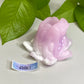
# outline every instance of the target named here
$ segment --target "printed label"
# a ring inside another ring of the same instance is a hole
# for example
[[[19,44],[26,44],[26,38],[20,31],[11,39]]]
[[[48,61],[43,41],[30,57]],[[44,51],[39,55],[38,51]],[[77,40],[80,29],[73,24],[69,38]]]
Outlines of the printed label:
[[[12,61],[12,69],[19,71],[32,71],[37,69],[38,67],[38,62],[31,64],[21,64],[14,61]]]

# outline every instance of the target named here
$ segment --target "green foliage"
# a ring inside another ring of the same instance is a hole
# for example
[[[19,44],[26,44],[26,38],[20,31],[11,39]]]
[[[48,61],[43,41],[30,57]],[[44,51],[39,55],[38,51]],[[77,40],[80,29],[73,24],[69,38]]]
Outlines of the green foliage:
[[[79,0],[80,6],[83,7],[84,7],[84,0]]]
[[[7,42],[17,38],[21,36],[27,32],[32,25],[36,17],[42,20],[43,20],[48,17],[51,16],[50,12],[50,8],[48,4],[50,0],[5,0],[0,9],[0,33],[2,40],[2,44],[6,43]],[[71,23],[72,22],[76,21],[80,27],[81,30],[84,31],[84,0],[66,0],[63,4],[52,16],[55,16],[59,18],[60,20],[60,18],[64,18],[69,22]],[[76,4],[80,3],[80,6]]]
[[[35,16],[32,6],[25,0],[5,0],[5,1],[1,7],[0,10],[0,33],[2,40],[2,44],[3,44],[8,41],[12,40],[22,35],[26,32],[27,32],[27,31],[31,26],[35,18]]]
[[[78,24],[81,30],[84,31],[84,8],[80,7],[82,6],[77,6],[75,10],[75,17]]]
[[[75,21],[74,16],[74,11],[76,6],[75,1],[67,0],[63,3],[63,5],[51,16],[55,16],[59,18],[60,19],[61,18],[65,18],[69,23],[70,21],[70,23]]]
[[[48,4],[50,0],[28,0],[32,5],[32,7],[33,5],[35,9],[36,8],[38,10],[43,8]]]
[[[35,17],[37,17],[41,19],[45,19],[46,17],[50,16],[50,10],[49,6],[45,6],[48,5],[49,0],[47,0],[44,2],[43,2],[44,0],[41,1],[44,3],[43,6],[41,2],[41,6],[39,0],[36,0],[36,2],[35,4],[39,6],[36,7],[41,8],[43,8],[39,10],[35,9],[36,8],[32,5],[31,4],[31,3],[27,1],[29,0],[5,0],[0,9],[0,33],[2,40],[2,44],[3,44],[7,42],[17,38],[21,36],[29,30],[29,29],[32,25],[35,19]],[[35,1],[35,0],[31,0],[34,1]],[[45,3],[46,1],[46,5]],[[46,7],[43,7],[44,6]]]
[[[48,5],[46,6],[40,10],[37,10],[36,15],[36,17],[42,20],[46,19],[45,18],[50,16],[50,9]]]

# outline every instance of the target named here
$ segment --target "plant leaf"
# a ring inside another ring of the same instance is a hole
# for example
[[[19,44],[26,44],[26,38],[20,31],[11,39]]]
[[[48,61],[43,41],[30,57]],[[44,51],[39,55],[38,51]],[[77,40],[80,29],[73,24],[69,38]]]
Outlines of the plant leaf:
[[[80,6],[83,7],[84,7],[84,0],[79,0]]]
[[[76,4],[80,1],[78,0],[66,0],[69,1],[75,5],[78,5]]]
[[[24,34],[24,33],[28,31],[28,30],[31,26],[35,18],[35,16],[32,6],[27,2],[29,1],[23,0],[5,0],[0,9],[0,33],[2,40],[2,44],[3,44],[9,41],[17,38]]]
[[[60,19],[61,18],[65,18],[69,23],[70,21],[70,23],[75,21],[74,16],[74,11],[76,7],[76,3],[77,4],[74,0],[72,3],[72,0],[66,0],[63,4],[52,16],[56,16],[57,17]]]
[[[42,20],[43,20],[51,15],[50,13],[50,9],[48,4],[47,6],[46,6],[40,10],[37,10],[36,15],[36,17]]]
[[[41,9],[47,5],[48,5],[48,4],[50,0],[27,0],[33,5],[31,6],[35,6],[33,7],[38,10]]]
[[[50,9],[49,5],[48,4],[50,0],[28,0],[28,1],[32,6],[34,8],[36,17],[42,20],[43,20],[48,17],[51,16]]]
[[[83,8],[79,6],[77,6],[75,10],[75,17],[78,24],[81,30],[84,31],[84,8]]]

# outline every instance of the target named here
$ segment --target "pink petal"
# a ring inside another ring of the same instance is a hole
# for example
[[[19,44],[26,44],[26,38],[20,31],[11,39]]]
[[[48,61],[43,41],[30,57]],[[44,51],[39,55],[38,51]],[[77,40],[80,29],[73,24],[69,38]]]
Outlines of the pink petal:
[[[46,62],[44,63],[48,63],[49,61],[49,65],[53,63],[57,60],[63,60],[68,58],[71,57],[71,52],[69,51],[68,50],[71,44],[70,45],[70,41],[66,36],[66,32],[69,26],[68,22],[63,18],[61,20],[57,20],[59,19],[55,17],[48,17],[48,18],[41,22],[41,25],[40,23],[38,31],[37,33],[33,44],[34,50],[37,54],[37,52],[41,53],[38,55],[41,55],[44,59],[45,60],[46,58]]]

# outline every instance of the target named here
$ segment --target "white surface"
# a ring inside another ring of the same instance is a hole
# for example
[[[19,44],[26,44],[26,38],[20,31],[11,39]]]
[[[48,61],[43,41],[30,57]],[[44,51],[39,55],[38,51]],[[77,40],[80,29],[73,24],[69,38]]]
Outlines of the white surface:
[[[72,39],[73,44],[71,48],[72,53],[73,55],[72,59],[67,60],[65,61],[59,62],[53,66],[51,67],[46,67],[42,65],[40,65],[40,67],[37,71],[33,72],[21,72],[13,71],[10,67],[12,59],[13,60],[23,63],[32,63],[34,60],[28,57],[28,52],[24,49],[25,48],[21,46],[23,45],[21,45],[24,40],[28,40],[32,39],[35,34],[35,30],[34,32],[27,33],[18,39],[15,40],[7,43],[3,46],[2,46],[0,42],[0,84],[84,84],[84,34],[78,27],[75,23],[71,23],[67,35],[68,35],[70,39]],[[64,0],[51,0],[50,5],[52,14],[56,9],[58,9],[60,7]],[[33,31],[35,28],[37,29],[40,22],[40,20],[36,20],[33,26],[32,27]],[[4,0],[0,0],[0,5],[1,3]],[[58,3],[53,3],[56,2]]]

